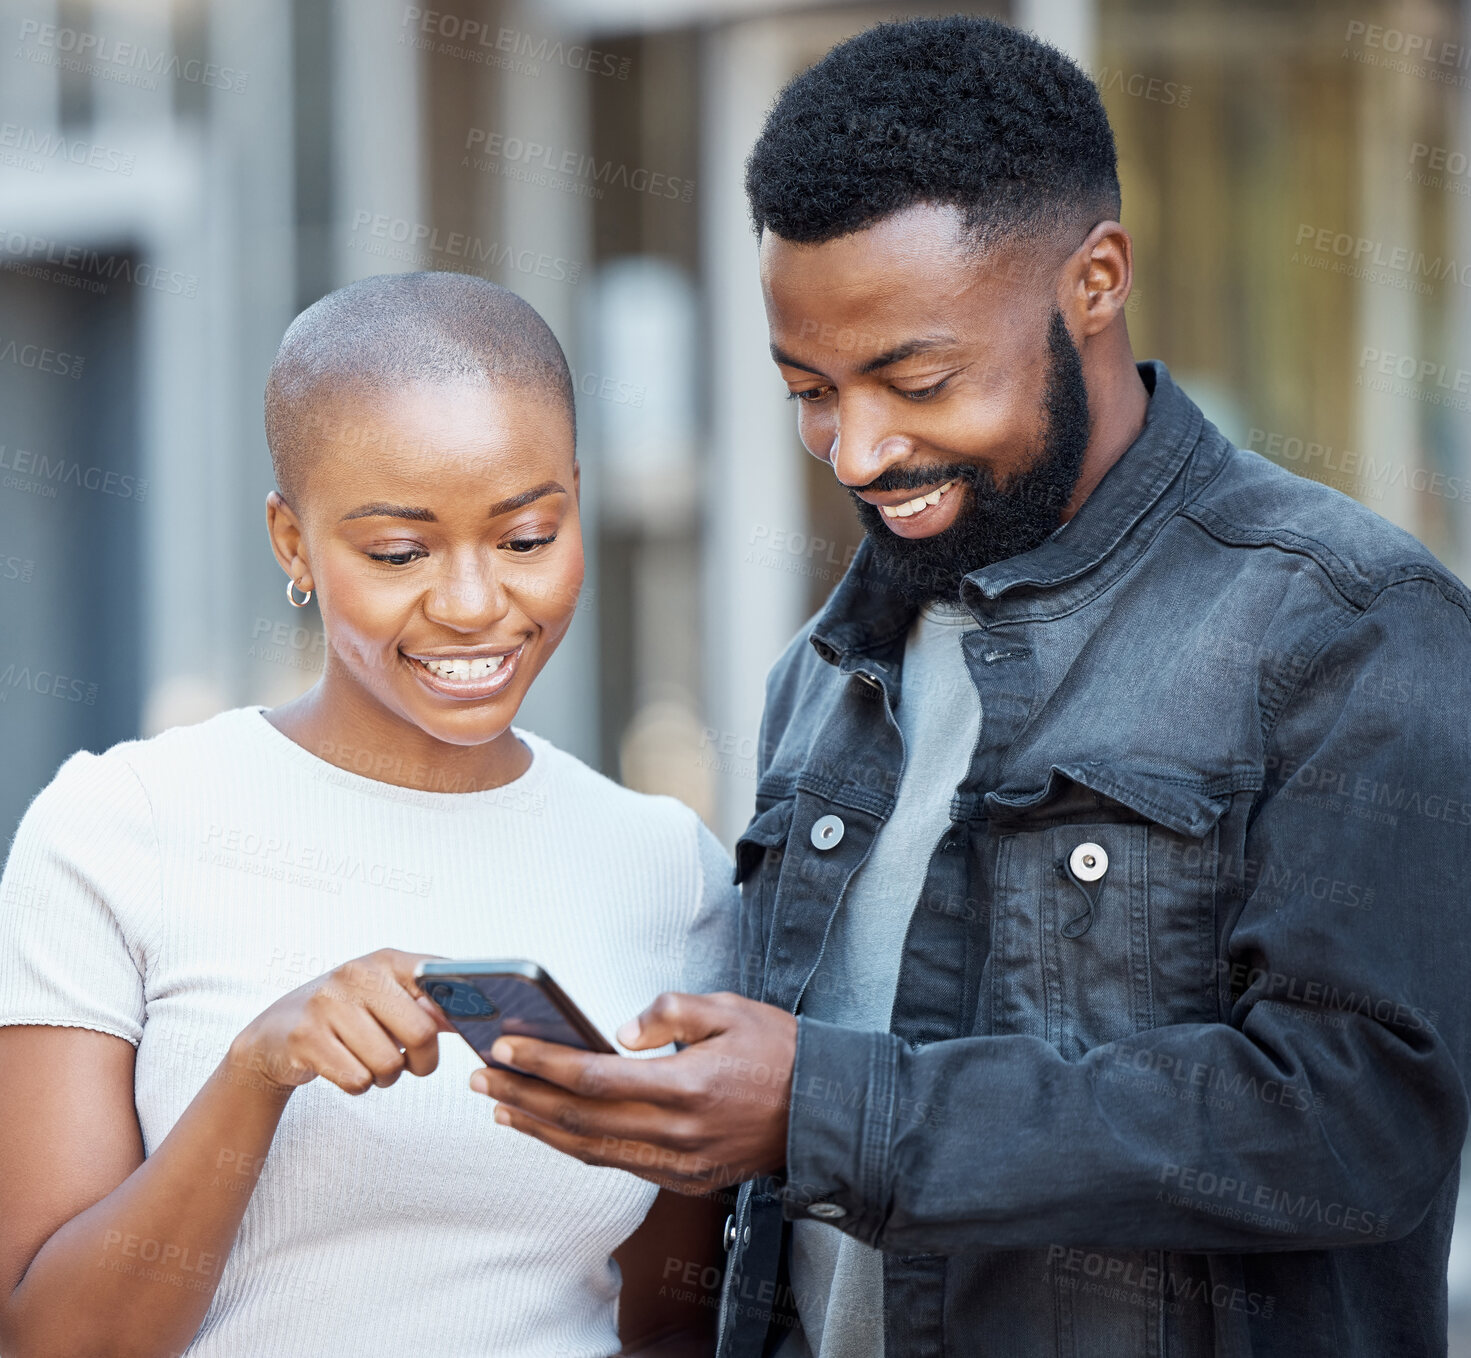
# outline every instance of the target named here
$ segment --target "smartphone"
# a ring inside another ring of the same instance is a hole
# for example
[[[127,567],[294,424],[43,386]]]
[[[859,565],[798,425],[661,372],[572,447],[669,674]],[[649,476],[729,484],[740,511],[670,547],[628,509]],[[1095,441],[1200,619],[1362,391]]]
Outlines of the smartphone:
[[[524,1035],[592,1052],[616,1054],[615,1049],[546,972],[533,962],[518,959],[473,961],[422,961],[415,969],[415,980],[487,1066],[508,1068],[490,1057],[491,1046],[502,1035]]]

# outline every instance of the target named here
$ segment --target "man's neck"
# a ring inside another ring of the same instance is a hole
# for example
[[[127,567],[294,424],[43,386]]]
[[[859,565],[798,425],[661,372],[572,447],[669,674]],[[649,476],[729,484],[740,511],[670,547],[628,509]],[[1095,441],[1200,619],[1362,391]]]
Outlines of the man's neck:
[[[1138,372],[1126,336],[1119,351],[1100,356],[1095,371],[1085,370],[1093,428],[1081,470],[1072,495],[1059,519],[1063,524],[1071,519],[1107,472],[1140,435],[1145,424],[1150,394]]]

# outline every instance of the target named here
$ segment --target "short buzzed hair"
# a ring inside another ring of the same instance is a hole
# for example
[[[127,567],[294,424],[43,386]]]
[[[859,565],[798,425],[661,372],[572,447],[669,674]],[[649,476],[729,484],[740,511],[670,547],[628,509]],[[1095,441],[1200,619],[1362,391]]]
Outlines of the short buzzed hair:
[[[316,432],[323,430],[319,403],[341,390],[383,391],[409,382],[507,384],[545,393],[565,409],[575,439],[574,388],[564,352],[548,325],[530,304],[510,290],[476,276],[441,270],[371,276],[327,294],[297,316],[283,337],[265,387],[265,427],[278,489],[291,504],[302,488]]]
[[[754,228],[800,244],[827,243],[920,202],[959,208],[970,243],[981,251],[1018,240],[1038,241],[1083,219],[1089,227],[1121,212],[1114,140],[1097,88],[1075,62],[1033,35],[989,18],[955,16],[881,23],[839,44],[785,87],[771,110],[747,163],[745,182]]]

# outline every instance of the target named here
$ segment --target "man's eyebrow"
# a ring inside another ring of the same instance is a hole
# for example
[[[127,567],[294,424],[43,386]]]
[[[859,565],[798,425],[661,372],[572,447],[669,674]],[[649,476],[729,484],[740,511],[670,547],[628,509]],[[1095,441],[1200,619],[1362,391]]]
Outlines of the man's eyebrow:
[[[437,522],[437,517],[431,509],[380,502],[374,502],[359,507],[342,516],[342,521],[368,517],[384,517],[423,522]],[[565,489],[559,482],[552,480],[492,504],[486,517],[495,518],[531,503],[550,494],[565,493]]]
[[[342,516],[342,521],[368,517],[386,517],[427,522],[437,522],[436,514],[426,508],[404,506],[380,502],[374,502],[359,507]]]
[[[819,370],[801,362],[790,356],[773,342],[770,346],[770,352],[773,359],[777,364],[795,368],[820,376],[827,376]]]
[[[495,518],[531,503],[550,494],[566,493],[565,489],[558,481],[550,480],[528,490],[494,503],[489,510],[488,517]]]
[[[901,343],[863,363],[858,371],[865,375],[898,363],[909,358],[953,347],[957,342],[953,336],[941,335],[909,340]]]
[[[866,375],[897,363],[909,358],[953,347],[957,344],[957,340],[951,335],[937,335],[908,340],[892,347],[888,350],[864,362],[858,369],[859,374]],[[778,364],[795,368],[825,377],[822,371],[793,358],[773,342],[771,346],[771,355]]]

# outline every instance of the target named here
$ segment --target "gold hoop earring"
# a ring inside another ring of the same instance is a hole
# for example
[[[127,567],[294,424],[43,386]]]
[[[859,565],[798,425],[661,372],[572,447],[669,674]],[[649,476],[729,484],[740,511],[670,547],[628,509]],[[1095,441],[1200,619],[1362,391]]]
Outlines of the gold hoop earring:
[[[313,592],[309,589],[303,591],[304,597],[298,601],[293,591],[299,587],[293,578],[288,578],[287,591],[288,600],[293,607],[300,608],[307,606],[311,600]]]

